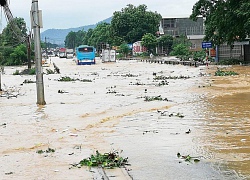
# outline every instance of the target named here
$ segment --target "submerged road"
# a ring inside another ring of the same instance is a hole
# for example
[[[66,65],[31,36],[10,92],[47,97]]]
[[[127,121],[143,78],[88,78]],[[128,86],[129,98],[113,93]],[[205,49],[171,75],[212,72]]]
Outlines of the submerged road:
[[[134,61],[118,61],[114,63],[102,63],[98,59],[96,65],[84,66],[77,66],[72,59],[62,59],[54,57],[43,67],[44,75],[45,94],[46,106],[36,106],[36,88],[34,83],[23,83],[26,79],[35,80],[35,76],[23,75],[14,77],[13,72],[24,67],[6,67],[2,80],[5,90],[14,93],[18,92],[17,98],[0,97],[1,104],[0,109],[1,113],[0,124],[3,125],[0,132],[1,140],[0,176],[6,179],[118,179],[158,180],[165,179],[186,179],[240,179],[238,173],[228,167],[226,163],[217,159],[213,152],[204,147],[204,136],[203,112],[198,110],[202,107],[204,92],[198,87],[208,87],[210,82],[200,75],[206,72],[206,67],[194,67],[178,65],[156,64]],[[69,169],[71,163],[76,163],[96,152],[97,150],[102,153],[113,151],[119,152],[122,157],[128,157],[129,164],[122,168],[114,169],[90,168],[86,167]],[[53,62],[60,70],[60,74],[46,74],[48,68],[53,70]],[[55,149],[55,153],[41,154],[35,153],[39,150],[45,150],[49,148]],[[57,81],[63,77],[69,77],[75,81]],[[187,155],[190,155],[189,161],[185,161]],[[194,162],[194,159],[199,159],[199,162]],[[181,156],[177,156],[178,152]]]

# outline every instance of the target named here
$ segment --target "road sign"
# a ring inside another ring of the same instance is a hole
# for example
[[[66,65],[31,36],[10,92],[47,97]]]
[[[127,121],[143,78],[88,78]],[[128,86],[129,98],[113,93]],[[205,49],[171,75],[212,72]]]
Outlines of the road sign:
[[[210,42],[202,42],[202,48],[212,48],[212,43]]]

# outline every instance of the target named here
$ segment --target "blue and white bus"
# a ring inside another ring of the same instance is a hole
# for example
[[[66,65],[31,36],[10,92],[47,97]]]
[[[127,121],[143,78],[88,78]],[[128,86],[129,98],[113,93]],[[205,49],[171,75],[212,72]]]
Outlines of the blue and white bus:
[[[76,48],[76,61],[77,65],[88,65],[95,64],[95,48],[92,46],[84,45],[82,45]]]

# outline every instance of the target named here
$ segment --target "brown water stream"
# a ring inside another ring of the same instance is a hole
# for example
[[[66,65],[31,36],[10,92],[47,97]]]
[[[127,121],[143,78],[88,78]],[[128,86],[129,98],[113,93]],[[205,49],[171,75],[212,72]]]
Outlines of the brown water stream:
[[[204,102],[200,111],[203,115],[202,122],[203,123],[202,130],[202,140],[205,147],[209,152],[213,152],[215,159],[226,163],[232,169],[241,175],[250,178],[250,160],[249,156],[250,150],[250,66],[228,66],[221,69],[225,71],[233,71],[240,74],[236,76],[222,77],[217,77],[213,76],[216,69],[216,67],[211,67],[208,71],[212,76],[207,79],[207,83],[213,84],[209,87],[205,87],[205,91]]]

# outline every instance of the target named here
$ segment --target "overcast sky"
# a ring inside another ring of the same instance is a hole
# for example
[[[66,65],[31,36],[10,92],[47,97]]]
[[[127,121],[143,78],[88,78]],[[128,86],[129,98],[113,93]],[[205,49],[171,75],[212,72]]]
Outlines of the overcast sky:
[[[132,4],[136,6],[143,4],[147,5],[149,11],[156,11],[162,15],[162,17],[189,17],[192,11],[192,6],[199,0],[91,0],[52,0],[38,0],[38,5],[40,10],[42,10],[43,18],[43,27],[42,31],[53,28],[56,29],[61,29],[74,28],[86,25],[94,24],[107,18],[111,17],[115,11],[121,11],[122,8],[126,7],[127,4]],[[8,0],[10,9],[14,17],[20,17],[24,18],[26,22],[28,27],[30,27],[30,14],[31,4],[32,0]],[[4,14],[2,16],[2,29],[6,26],[6,22]]]

